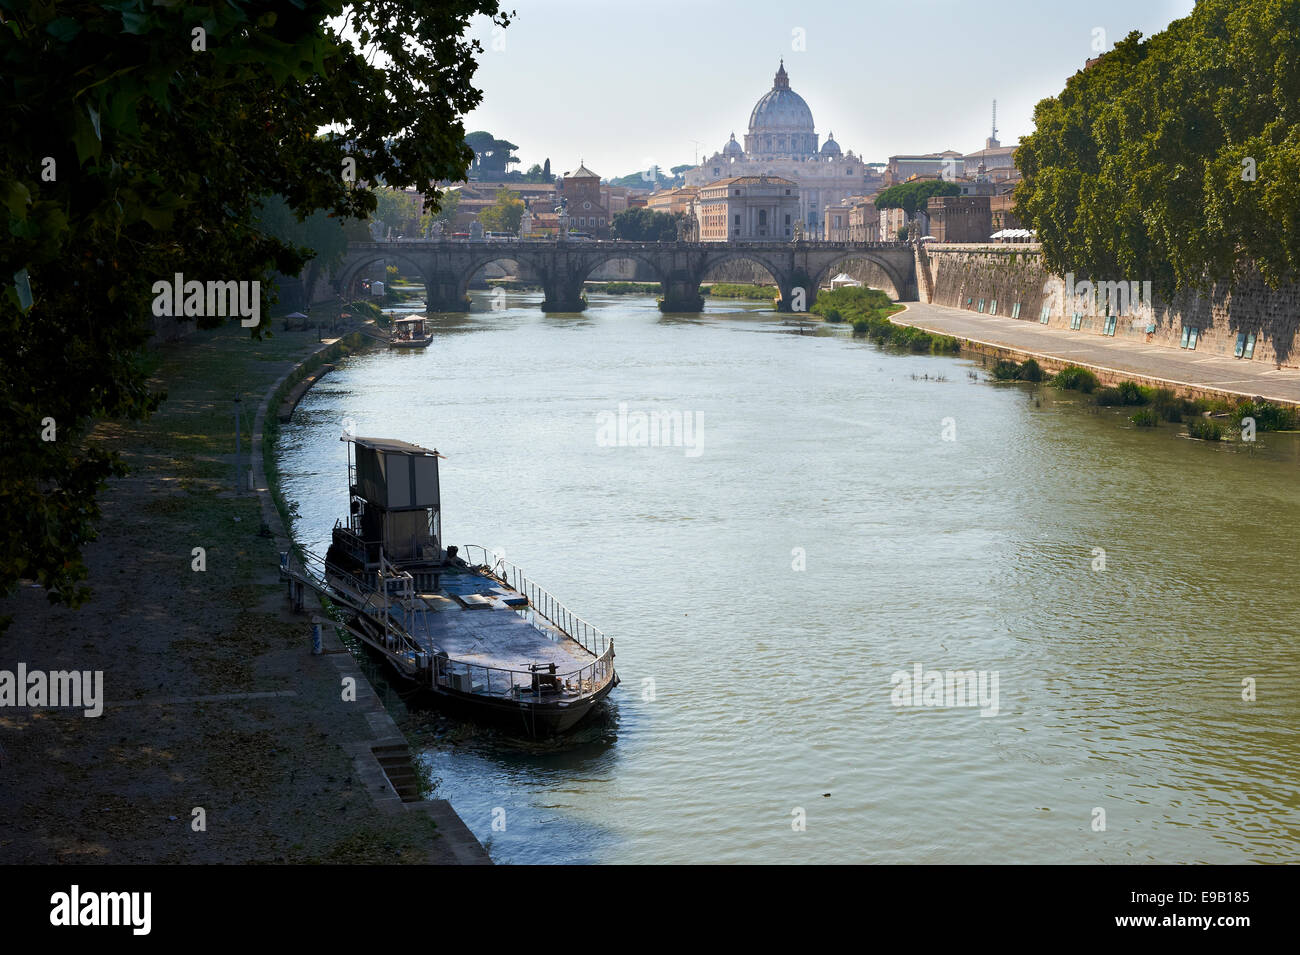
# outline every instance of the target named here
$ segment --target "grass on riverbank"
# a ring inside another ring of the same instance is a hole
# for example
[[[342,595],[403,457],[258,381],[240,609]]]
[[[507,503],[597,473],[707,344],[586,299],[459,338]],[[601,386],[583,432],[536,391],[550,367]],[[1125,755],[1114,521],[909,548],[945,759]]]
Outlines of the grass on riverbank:
[[[845,287],[821,293],[810,311],[832,324],[847,322],[852,326],[854,335],[868,338],[878,344],[907,350],[914,353],[954,354],[960,350],[960,343],[956,338],[927,332],[917,328],[893,323],[888,316],[903,310],[904,306],[895,303],[881,290],[862,287]]]
[[[990,370],[992,377],[999,381],[1043,381],[1057,389],[1075,391],[1091,396],[1096,407],[1131,407],[1140,409],[1128,418],[1140,428],[1156,428],[1162,422],[1177,423],[1188,422],[1188,434],[1195,439],[1221,441],[1229,431],[1218,419],[1224,419],[1236,425],[1253,418],[1255,431],[1294,431],[1300,428],[1300,409],[1252,399],[1234,398],[1180,398],[1172,389],[1151,387],[1128,379],[1104,388],[1093,371],[1068,364],[1049,379],[1033,358],[1021,363],[1008,359],[996,361]]]
[[[779,296],[779,291],[775,285],[738,284],[732,283],[713,283],[715,284],[701,286],[701,294],[709,297],[772,302]]]
[[[605,282],[590,282],[584,283],[590,292],[597,292],[614,295],[639,295],[658,294],[661,290],[660,284],[656,282],[650,283],[623,281],[609,281]]]
[[[243,460],[263,450],[251,444],[256,407],[277,378],[318,346],[311,331],[273,335],[258,343],[235,324],[162,346],[147,359],[153,386],[169,396],[148,422],[103,421],[92,440],[121,450],[132,472],[106,487],[98,541],[86,550],[93,598],[79,611],[49,606],[42,594],[25,588],[12,598],[16,621],[6,640],[15,658],[39,661],[49,668],[103,670],[107,707],[103,719],[64,718],[60,713],[13,714],[0,729],[6,753],[6,783],[0,790],[0,843],[9,862],[206,863],[427,862],[438,843],[425,813],[378,814],[354,766],[351,747],[364,744],[374,734],[361,708],[341,702],[334,663],[308,653],[307,618],[286,613],[274,539],[264,535],[257,496],[234,492],[235,396],[240,394]],[[191,831],[191,806],[205,808],[207,831]],[[197,547],[203,548],[204,568],[193,566]],[[270,403],[267,424],[273,433],[276,403]]]

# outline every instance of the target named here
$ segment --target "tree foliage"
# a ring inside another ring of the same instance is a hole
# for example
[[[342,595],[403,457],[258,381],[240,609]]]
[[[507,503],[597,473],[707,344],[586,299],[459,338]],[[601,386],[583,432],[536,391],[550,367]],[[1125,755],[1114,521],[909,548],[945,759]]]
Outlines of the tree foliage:
[[[509,170],[509,166],[520,162],[514,153],[518,146],[506,140],[497,138],[487,131],[475,131],[466,135],[465,142],[475,153],[472,169],[481,175],[490,174],[506,174]]]
[[[880,192],[875,201],[875,208],[880,209],[902,209],[910,220],[919,211],[925,209],[929,199],[935,196],[954,196],[960,194],[960,187],[956,183],[940,180],[916,180],[891,186]]]
[[[386,231],[391,228],[394,234],[409,234],[413,229],[417,228],[421,213],[422,200],[419,194],[385,187],[377,187],[374,191],[376,198],[376,208],[371,216],[371,220],[378,220],[382,222]]]
[[[680,216],[643,207],[626,210],[615,215],[612,220],[611,227],[615,237],[626,241],[677,241]]]
[[[440,222],[446,227],[451,227],[455,222],[459,208],[461,196],[459,189],[450,189],[442,192],[438,198],[436,211],[430,211],[428,201],[420,220],[420,230],[422,234],[427,234],[435,222]]]
[[[1204,288],[1216,279],[1234,281],[1253,263],[1271,285],[1295,277],[1300,265],[1300,0],[1200,0],[1191,14],[1145,41],[1134,31],[1091,67],[1072,76],[1061,93],[1036,105],[1036,131],[1020,143],[1016,161],[1024,177],[1016,192],[1017,216],[1038,232],[1047,264],[1054,270],[1113,280],[1150,280],[1166,295],[1183,288]]]
[[[97,492],[109,476],[124,471],[119,457],[86,438],[99,417],[142,418],[155,408],[162,396],[150,393],[140,357],[153,328],[153,283],[181,273],[190,281],[262,281],[262,326],[269,324],[267,296],[273,273],[299,274],[307,250],[274,234],[261,201],[278,194],[296,217],[322,210],[337,219],[365,217],[376,205],[363,181],[402,187],[460,178],[471,159],[460,118],[482,98],[471,82],[481,45],[465,37],[471,16],[484,13],[504,25],[495,0],[330,0],[183,2],[179,0],[0,0],[0,209],[8,227],[0,232],[0,378],[5,382],[0,483],[0,591],[10,591],[21,577],[39,580],[53,600],[75,605],[87,595],[80,547],[94,536]],[[41,440],[49,421],[56,426],[56,440]],[[230,320],[200,315],[200,325]]]
[[[506,188],[501,188],[495,195],[494,204],[482,210],[477,219],[486,231],[518,233],[525,203],[517,194]]]

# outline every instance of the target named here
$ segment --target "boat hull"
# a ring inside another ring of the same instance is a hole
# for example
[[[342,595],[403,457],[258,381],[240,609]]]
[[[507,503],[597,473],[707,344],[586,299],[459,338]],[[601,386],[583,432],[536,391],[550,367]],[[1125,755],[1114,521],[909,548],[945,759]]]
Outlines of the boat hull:
[[[560,735],[575,727],[621,682],[616,674],[602,687],[591,695],[578,700],[550,702],[524,696],[518,699],[459,691],[443,685],[432,685],[418,672],[409,671],[401,659],[385,648],[379,634],[367,620],[354,618],[349,629],[370,649],[390,664],[390,668],[403,683],[418,689],[419,695],[445,712],[478,722],[489,723],[503,729],[538,738]]]
[[[459,692],[440,687],[431,689],[426,687],[426,694],[441,711],[478,722],[489,723],[502,729],[537,738],[560,735],[572,729],[582,722],[600,702],[604,700],[618,683],[617,677],[590,697],[569,703],[552,703],[509,700]]]

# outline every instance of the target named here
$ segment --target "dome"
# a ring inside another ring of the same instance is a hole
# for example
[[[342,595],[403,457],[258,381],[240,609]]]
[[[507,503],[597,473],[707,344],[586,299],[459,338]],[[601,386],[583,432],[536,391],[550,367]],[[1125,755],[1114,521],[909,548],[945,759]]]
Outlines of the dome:
[[[841,155],[841,149],[838,144],[833,138],[833,131],[828,136],[820,151],[821,155],[829,157]]]
[[[759,99],[751,113],[748,132],[745,137],[744,152],[750,159],[811,158],[818,156],[817,136],[811,111],[801,96],[792,90],[782,61],[775,76],[772,89]]]
[[[723,148],[721,155],[726,158],[742,158],[744,154],[743,150],[737,141],[733,132],[728,143]]]
[[[773,88],[758,100],[751,113],[749,128],[751,134],[769,131],[813,132],[814,123],[810,108],[801,96],[791,89],[782,62],[775,78]]]

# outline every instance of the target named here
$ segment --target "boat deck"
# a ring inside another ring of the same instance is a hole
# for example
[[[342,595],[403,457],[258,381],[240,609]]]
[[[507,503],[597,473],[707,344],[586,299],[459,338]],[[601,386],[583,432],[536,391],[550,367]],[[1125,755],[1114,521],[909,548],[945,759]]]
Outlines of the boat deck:
[[[528,671],[531,665],[555,664],[556,676],[563,677],[594,663],[596,659],[578,643],[539,617],[535,626],[515,611],[523,598],[495,580],[471,573],[443,574],[439,592],[418,594],[409,606],[390,605],[391,616],[429,653],[443,652],[451,659],[453,672],[469,668],[455,665],[494,668],[489,685],[483,670],[469,671],[475,682],[485,684],[475,692],[490,692],[491,696],[513,697],[515,685],[531,694],[533,681]],[[557,696],[562,699],[570,695],[562,690]]]

